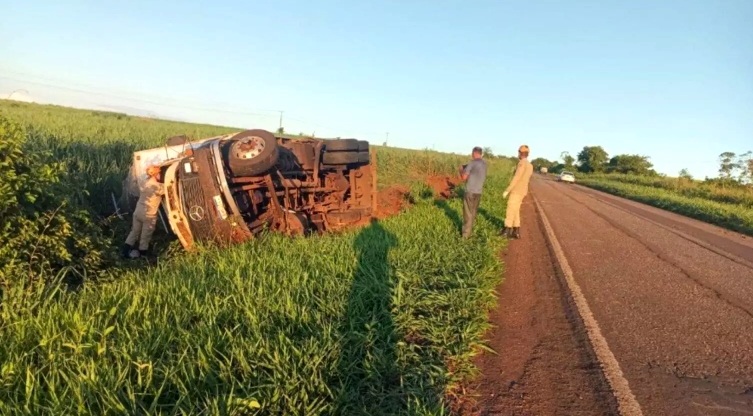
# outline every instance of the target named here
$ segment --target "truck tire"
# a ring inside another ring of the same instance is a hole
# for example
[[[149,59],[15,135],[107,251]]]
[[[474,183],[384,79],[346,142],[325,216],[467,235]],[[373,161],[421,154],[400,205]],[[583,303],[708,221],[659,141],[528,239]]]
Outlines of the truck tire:
[[[237,177],[252,176],[256,176],[264,173],[273,167],[277,162],[279,158],[279,151],[275,137],[271,132],[260,129],[252,129],[237,134],[228,140],[223,147],[223,152],[232,175]],[[243,149],[244,145],[250,145],[263,146],[260,151]]]
[[[338,140],[325,140],[325,150],[330,152],[341,151],[345,152],[358,151],[360,145],[358,140],[354,139],[342,139]]]
[[[359,163],[359,152],[345,152],[339,151],[337,152],[325,152],[322,156],[322,163],[326,165],[345,165],[350,164]]]

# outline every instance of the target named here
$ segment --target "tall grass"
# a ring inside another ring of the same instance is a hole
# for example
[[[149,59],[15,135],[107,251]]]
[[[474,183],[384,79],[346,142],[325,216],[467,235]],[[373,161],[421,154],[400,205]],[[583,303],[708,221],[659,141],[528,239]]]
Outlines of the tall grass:
[[[470,359],[482,347],[488,309],[494,305],[493,290],[501,279],[502,266],[496,254],[504,242],[497,235],[505,205],[495,198],[509,181],[510,168],[506,162],[493,162],[473,239],[460,239],[461,200],[435,202],[426,187],[414,187],[416,205],[402,215],[337,235],[297,238],[270,235],[221,251],[213,249],[170,257],[151,269],[115,269],[111,280],[67,290],[60,284],[35,281],[7,288],[0,307],[0,414],[167,414],[174,415],[287,414],[447,414],[449,406],[444,397],[476,373]],[[202,129],[197,138],[223,132],[209,127],[96,115],[74,110],[36,106],[13,107],[3,102],[1,112],[31,126],[39,144],[50,146],[82,172],[93,177],[83,188],[96,190],[108,176],[121,173],[133,149],[158,144],[169,135],[186,133],[187,128]],[[420,174],[451,174],[457,172],[458,157],[380,148],[380,171],[387,180],[420,180]],[[143,123],[146,133],[132,123]]]
[[[724,187],[714,184],[709,184],[684,178],[660,177],[652,177],[635,175],[613,174],[590,174],[586,178],[598,181],[602,181],[617,182],[644,186],[667,190],[673,193],[691,198],[699,198],[722,203],[741,205],[753,209],[753,187],[750,186]]]
[[[110,192],[119,193],[125,176],[131,163],[131,155],[135,151],[164,145],[167,138],[177,135],[185,135],[192,139],[199,139],[241,130],[243,128],[221,127],[151,119],[106,112],[80,110],[57,106],[22,103],[0,100],[0,114],[25,126],[39,148],[52,151],[58,159],[67,163],[71,172],[75,173],[81,192],[89,196],[97,212],[104,213],[112,211],[109,199]],[[391,185],[419,180],[427,175],[456,175],[459,165],[468,161],[467,157],[426,150],[410,150],[378,146],[373,146],[377,149],[378,185],[380,189]]]
[[[701,185],[690,185],[686,188],[680,186],[676,189],[670,188],[668,180],[641,179],[637,177],[612,175],[584,175],[578,178],[578,183],[589,187],[670,211],[753,236],[753,205],[747,205],[745,191],[734,191],[710,190]],[[737,203],[722,202],[727,200],[740,201]],[[661,186],[651,186],[657,183]]]
[[[379,186],[383,188],[390,185],[418,179],[427,176],[458,175],[459,166],[469,161],[470,155],[467,157],[428,150],[410,151],[403,149],[377,146],[377,161],[379,180]]]

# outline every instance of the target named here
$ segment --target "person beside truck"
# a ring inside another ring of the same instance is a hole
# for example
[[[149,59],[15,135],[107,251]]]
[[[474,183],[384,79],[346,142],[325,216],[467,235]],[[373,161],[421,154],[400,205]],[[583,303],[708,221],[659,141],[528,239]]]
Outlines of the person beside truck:
[[[466,186],[463,199],[463,220],[462,237],[468,239],[472,234],[473,226],[475,221],[480,203],[482,191],[487,172],[487,164],[482,158],[482,148],[477,146],[472,149],[472,160],[467,164],[460,167],[460,175],[462,180],[466,181]]]
[[[144,185],[140,190],[140,195],[133,214],[133,221],[131,230],[122,248],[121,255],[125,258],[137,258],[141,256],[148,255],[149,244],[156,226],[158,213],[162,198],[164,194],[164,185],[161,181],[161,169],[157,166],[149,166],[146,172],[148,177]]]

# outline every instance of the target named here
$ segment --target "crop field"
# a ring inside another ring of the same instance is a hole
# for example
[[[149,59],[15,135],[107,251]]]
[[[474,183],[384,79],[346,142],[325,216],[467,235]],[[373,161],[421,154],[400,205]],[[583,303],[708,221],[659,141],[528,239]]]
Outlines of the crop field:
[[[657,178],[626,175],[591,175],[578,176],[578,183],[589,187],[660,208],[753,236],[753,189],[737,188],[723,188],[675,178]]]
[[[497,256],[505,241],[497,235],[505,210],[500,195],[508,182],[512,166],[506,160],[492,160],[474,236],[468,241],[460,239],[462,185],[446,199],[439,197],[427,181],[434,176],[457,175],[458,166],[469,158],[433,152],[378,147],[379,188],[399,185],[409,191],[410,206],[397,215],[339,234],[293,238],[270,234],[224,250],[210,249],[191,254],[175,250],[175,242],[169,243],[155,266],[124,264],[114,256],[130,224],[113,216],[109,192],[119,193],[133,150],[161,145],[167,137],[181,133],[197,139],[238,129],[153,120],[107,113],[0,101],[0,200],[0,241],[0,307],[0,414],[162,414],[166,415],[315,414],[447,414],[463,399],[462,388],[476,373],[471,360],[483,347],[488,310],[495,305],[494,289],[502,280],[503,265]]]

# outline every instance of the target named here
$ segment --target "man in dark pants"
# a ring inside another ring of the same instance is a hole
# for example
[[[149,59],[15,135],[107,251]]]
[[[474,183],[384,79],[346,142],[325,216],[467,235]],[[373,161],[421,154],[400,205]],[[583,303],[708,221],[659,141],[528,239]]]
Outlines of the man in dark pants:
[[[466,185],[463,203],[463,223],[462,236],[467,239],[471,236],[481,197],[484,182],[486,177],[487,169],[487,164],[482,158],[482,149],[479,147],[474,147],[472,153],[473,160],[460,168],[460,175],[462,180],[466,181]]]

